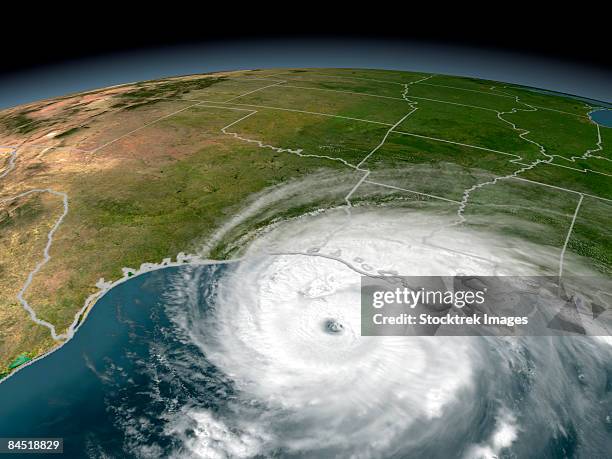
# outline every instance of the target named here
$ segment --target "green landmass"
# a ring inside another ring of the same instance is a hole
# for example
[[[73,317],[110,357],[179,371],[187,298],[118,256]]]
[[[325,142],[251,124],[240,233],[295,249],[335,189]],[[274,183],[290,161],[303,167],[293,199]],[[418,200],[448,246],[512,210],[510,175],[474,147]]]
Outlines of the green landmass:
[[[367,183],[355,195],[355,204],[403,205],[455,212],[467,188],[502,177],[506,178],[473,191],[465,211],[466,225],[493,227],[500,232],[561,250],[581,195],[581,204],[566,250],[591,260],[596,271],[612,275],[612,129],[597,126],[588,118],[588,104],[562,95],[540,93],[520,86],[477,79],[384,70],[336,69],[275,69],[192,76],[145,82],[70,96],[0,112],[0,145],[21,144],[15,169],[0,179],[0,201],[34,189],[63,191],[69,198],[69,210],[54,236],[48,263],[38,272],[25,297],[39,317],[55,325],[59,333],[67,329],[100,278],[118,280],[124,268],[175,257],[179,252],[196,253],[225,222],[240,212],[251,197],[279,185],[308,177],[337,175],[338,193],[283,205],[244,220],[209,249],[208,256],[221,259],[234,256],[245,237],[279,219],[291,218],[316,209],[344,205],[343,197],[358,181],[361,173],[354,168],[388,135],[384,143],[360,167],[371,172],[369,180],[396,188]],[[23,355],[34,358],[55,346],[46,329],[31,322],[15,298],[26,277],[40,259],[51,227],[61,215],[62,201],[56,194],[0,202],[0,241],[5,246],[0,256],[0,322],[7,325],[0,334],[0,369],[6,376]],[[416,107],[415,111],[389,133],[390,128]]]

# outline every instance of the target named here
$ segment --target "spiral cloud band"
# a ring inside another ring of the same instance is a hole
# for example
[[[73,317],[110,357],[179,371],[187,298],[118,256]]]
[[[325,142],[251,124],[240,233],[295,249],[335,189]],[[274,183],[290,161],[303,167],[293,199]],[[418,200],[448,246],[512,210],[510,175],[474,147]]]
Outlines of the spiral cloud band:
[[[280,455],[300,457],[404,457],[413,453],[429,457],[490,457],[509,450],[520,456],[527,443],[533,453],[547,455],[563,441],[573,442],[576,422],[587,423],[591,429],[580,429],[586,437],[606,434],[605,404],[587,414],[587,408],[600,397],[606,362],[611,357],[609,345],[592,338],[521,338],[360,336],[360,280],[363,275],[541,275],[558,261],[558,252],[523,241],[452,225],[453,218],[429,211],[368,205],[352,208],[349,216],[344,208],[316,212],[274,224],[251,240],[240,261],[228,268],[213,284],[202,286],[197,269],[177,278],[167,302],[179,330],[231,384],[234,393],[222,407],[186,406],[171,424],[172,434],[183,437],[183,452],[200,457],[246,457]],[[606,443],[580,438],[583,453],[592,446]],[[578,370],[570,372],[564,362],[570,359]],[[580,397],[573,396],[578,386],[583,392]]]

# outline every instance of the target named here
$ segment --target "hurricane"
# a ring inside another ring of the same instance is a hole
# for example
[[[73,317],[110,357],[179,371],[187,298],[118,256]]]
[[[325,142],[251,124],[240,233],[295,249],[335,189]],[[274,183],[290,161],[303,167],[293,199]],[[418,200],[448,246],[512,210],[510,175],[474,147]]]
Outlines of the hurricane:
[[[409,275],[547,275],[558,260],[558,251],[519,239],[454,224],[453,214],[422,209],[365,205],[321,210],[272,223],[250,238],[238,261],[228,266],[213,282],[196,267],[176,277],[164,301],[177,333],[203,357],[197,364],[192,358],[183,378],[193,381],[194,373],[216,374],[216,384],[207,380],[208,403],[195,396],[169,415],[164,434],[181,439],[173,454],[177,457],[341,457],[364,458],[395,457],[548,457],[555,456],[604,457],[612,432],[610,389],[612,348],[607,340],[594,337],[360,336],[360,280],[362,276]],[[583,274],[590,268],[577,258],[568,263],[568,272]]]

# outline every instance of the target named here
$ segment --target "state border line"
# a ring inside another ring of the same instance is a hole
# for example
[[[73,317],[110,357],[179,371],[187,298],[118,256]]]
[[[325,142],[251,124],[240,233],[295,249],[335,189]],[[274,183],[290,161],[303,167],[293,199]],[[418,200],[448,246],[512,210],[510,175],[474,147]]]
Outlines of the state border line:
[[[403,84],[398,82],[372,79],[335,75],[327,75],[314,73],[310,73],[310,75],[329,78],[370,81],[380,83],[400,85]],[[416,81],[412,84],[417,84],[441,87],[458,90],[482,93],[482,94],[495,96],[513,98],[513,96],[482,91],[445,85],[441,85],[430,83],[423,83],[419,81]],[[587,114],[583,115],[560,110],[549,107],[546,107],[530,104],[534,107],[544,110],[552,111],[576,117],[589,118]],[[319,82],[315,80],[310,80],[300,77],[294,77],[288,79],[315,83]],[[385,96],[368,93],[355,93],[358,94],[366,94],[372,96]],[[435,101],[445,103],[451,103],[453,102],[440,100],[436,99]],[[487,110],[485,107],[473,106],[475,108],[479,108]],[[291,74],[281,73],[279,75],[289,76]],[[325,89],[323,88],[303,88],[306,89]],[[431,74],[432,77],[438,75],[434,74]],[[416,98],[416,96],[410,96]]]
[[[344,119],[387,126],[391,126],[391,123],[319,112],[264,105],[235,102],[229,102],[243,96],[275,86],[281,86],[294,87],[283,83],[283,79],[272,84],[264,86],[234,97],[226,101],[214,101],[203,99],[173,98],[155,98],[151,100],[191,101],[196,103],[161,117],[120,136],[91,150],[80,150],[94,153],[114,143],[119,140],[173,115],[197,106],[208,107],[204,104],[219,104],[223,106],[208,105],[209,108],[231,109],[224,104],[292,112]],[[392,132],[402,135],[407,135],[445,143],[453,144],[514,157],[521,159],[521,155],[505,152],[484,147],[406,132],[393,130]],[[381,98],[403,100],[396,97],[354,92],[341,91],[332,89],[302,87],[307,90],[325,90],[346,93],[355,95],[381,97]],[[391,83],[402,86],[402,83],[353,77],[342,77],[334,75],[321,75],[326,77],[368,80],[385,83]],[[64,146],[47,146],[43,148],[56,148],[77,149],[76,147]],[[612,201],[596,195],[584,194],[597,199]],[[422,79],[411,82],[413,84],[427,84]],[[435,100],[437,102],[459,105],[451,102]],[[496,112],[496,110],[473,106],[474,107]],[[604,175],[609,175],[588,169],[588,171]],[[547,183],[532,181],[547,187]],[[577,191],[559,187],[564,190],[579,193]],[[250,78],[233,78],[237,80],[246,80]],[[576,172],[586,173],[582,169]],[[257,80],[264,80],[267,78],[257,78]],[[432,73],[429,77],[436,76]],[[284,75],[283,72],[277,75]]]
[[[570,225],[561,251],[559,262],[559,267],[558,278],[560,279],[562,278],[564,263],[564,258],[567,247],[572,234],[575,223],[580,209],[584,198],[584,194],[580,194],[580,198],[579,199]]]
[[[392,126],[392,124],[378,121],[332,114],[280,107],[232,102],[227,102],[195,99],[173,98],[159,98],[155,100],[195,101],[198,102],[167,115],[165,115],[142,126],[91,150],[86,150],[71,146],[51,146],[38,144],[24,145],[20,148],[36,147],[54,149],[71,149],[91,153],[96,152],[105,147],[123,138],[171,116],[178,113],[196,107],[242,110],[238,107],[252,107],[264,109],[302,113],[312,115],[343,119],[385,126]],[[463,143],[401,131],[394,130],[393,133],[423,138],[430,140],[453,144],[500,154],[520,158],[520,155]],[[612,199],[607,198],[566,188],[556,186],[541,182],[514,177],[516,179],[523,180],[543,186],[550,187],[573,193],[581,193],[586,196],[608,202],[612,202]]]

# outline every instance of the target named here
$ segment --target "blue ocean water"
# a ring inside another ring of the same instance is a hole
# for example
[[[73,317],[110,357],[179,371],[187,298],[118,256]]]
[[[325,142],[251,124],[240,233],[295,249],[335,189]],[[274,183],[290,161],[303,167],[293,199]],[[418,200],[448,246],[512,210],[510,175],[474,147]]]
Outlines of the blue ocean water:
[[[199,332],[207,333],[205,317],[214,309],[214,285],[231,268],[229,264],[172,267],[143,274],[117,286],[100,299],[73,339],[59,350],[21,370],[0,385],[0,437],[60,437],[64,439],[64,456],[72,458],[122,457],[197,457],[188,442],[208,442],[207,433],[189,413],[208,413],[228,421],[228,426],[240,426],[240,415],[253,416],[257,424],[273,438],[261,454],[247,457],[343,457],[338,450],[324,447],[315,451],[287,450],[282,441],[287,429],[296,429],[311,422],[298,412],[271,409],[265,402],[244,396],[231,378],[212,363],[197,344]],[[402,437],[402,444],[375,456],[447,458],[463,455],[469,446],[486,442],[496,429],[498,407],[502,404],[512,411],[520,428],[518,439],[502,457],[602,457],[612,446],[612,364],[590,339],[555,337],[543,337],[513,342],[510,354],[505,341],[482,340],[480,344],[487,362],[474,377],[473,396],[457,400],[440,419],[425,420],[411,431],[411,437]],[[190,300],[169,305],[166,295],[177,284],[175,279],[189,276],[192,290],[184,290]]]
[[[589,115],[593,121],[602,126],[612,128],[612,109],[601,109],[599,110],[592,111]]]
[[[183,342],[172,331],[172,326],[163,309],[162,296],[170,278],[189,268],[180,266],[146,273],[117,286],[99,300],[72,340],[55,352],[23,369],[0,384],[0,437],[64,437],[64,454],[68,457],[98,457],[107,454],[117,457],[131,457],[132,439],[126,438],[126,424],[136,419],[135,413],[142,411],[141,420],[146,419],[150,439],[143,438],[139,440],[156,444],[158,449],[156,456],[164,455],[164,451],[180,449],[180,445],[172,445],[172,436],[164,436],[162,432],[163,424],[154,425],[157,419],[170,408],[167,401],[173,399],[179,404],[189,403],[187,398],[195,396],[204,404],[215,399],[214,392],[207,393],[208,385],[197,381],[183,395],[172,387],[173,363],[155,361],[162,356],[167,357],[169,352],[160,352],[161,348],[174,349],[205,363],[205,358],[196,347]],[[224,269],[223,265],[202,266],[204,278],[213,278]],[[151,378],[160,378],[157,403],[146,390]],[[225,384],[215,377],[215,369],[209,365],[207,379],[217,389]],[[130,414],[120,411],[127,406],[134,412]],[[159,373],[153,377],[149,370]]]

